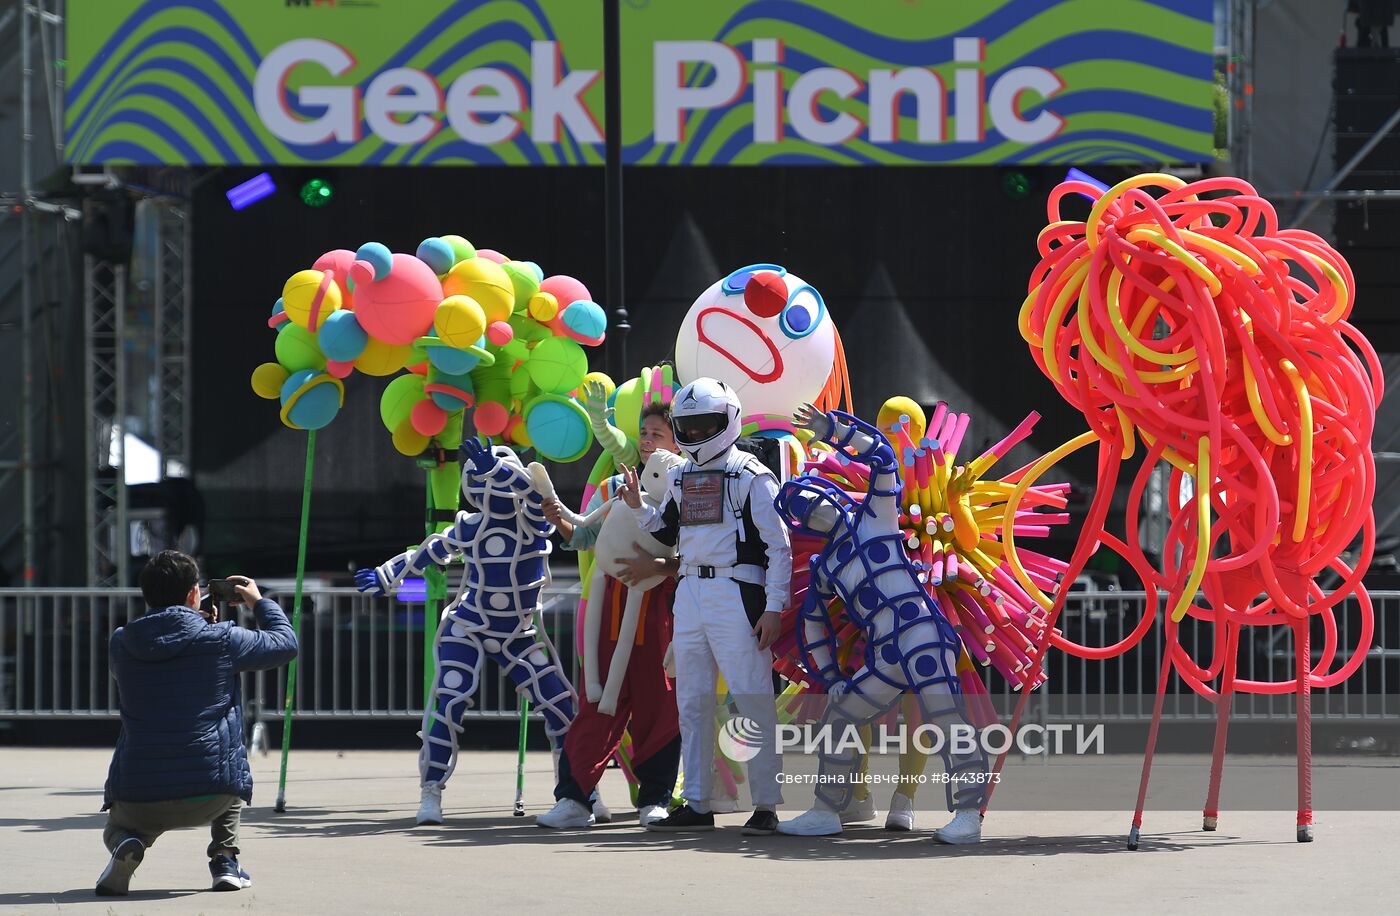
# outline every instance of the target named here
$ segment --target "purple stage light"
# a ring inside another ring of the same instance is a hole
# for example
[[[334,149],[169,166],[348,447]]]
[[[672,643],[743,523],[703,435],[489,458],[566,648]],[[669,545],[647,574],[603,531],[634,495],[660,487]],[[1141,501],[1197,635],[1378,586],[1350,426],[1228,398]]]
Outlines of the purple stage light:
[[[1092,177],[1086,173],[1076,168],[1070,168],[1066,176],[1066,180],[1086,183],[1098,188],[1105,193],[1111,189],[1109,185]]]
[[[394,595],[401,603],[421,603],[427,600],[426,580],[420,577],[404,577]]]
[[[269,173],[264,172],[247,181],[236,186],[227,191],[226,195],[232,208],[236,210],[241,210],[262,199],[276,192],[276,187]]]

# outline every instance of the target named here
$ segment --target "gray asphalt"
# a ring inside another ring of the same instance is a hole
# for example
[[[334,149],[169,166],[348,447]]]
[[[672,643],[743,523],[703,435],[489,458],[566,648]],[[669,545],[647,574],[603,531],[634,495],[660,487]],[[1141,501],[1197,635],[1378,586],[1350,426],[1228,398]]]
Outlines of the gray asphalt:
[[[841,838],[740,837],[743,814],[721,816],[715,833],[686,836],[649,834],[637,828],[620,774],[609,771],[602,790],[619,815],[613,824],[561,835],[533,827],[533,816],[552,804],[548,754],[531,755],[527,777],[528,818],[511,817],[515,756],[505,752],[465,752],[444,797],[445,825],[416,829],[416,756],[410,751],[304,751],[291,754],[287,813],[273,814],[278,757],[255,758],[255,804],[245,813],[242,863],[255,879],[252,887],[236,893],[209,893],[203,831],[170,833],[148,852],[127,898],[96,898],[91,890],[107,859],[101,843],[101,787],[110,753],[96,750],[0,748],[0,906],[27,913],[444,913],[448,912],[687,913],[930,912],[1283,913],[1382,912],[1400,909],[1400,820],[1393,811],[1319,811],[1314,844],[1295,843],[1292,811],[1225,811],[1219,832],[1200,833],[1200,811],[1150,811],[1139,851],[1123,848],[1132,799],[1120,810],[1020,811],[992,807],[980,846],[952,848],[930,842],[928,831],[947,816],[923,811],[913,834],[888,834],[877,826],[849,828]],[[1202,760],[1163,761],[1160,780],[1200,779]],[[1013,775],[1024,782],[1034,774],[1026,768]]]

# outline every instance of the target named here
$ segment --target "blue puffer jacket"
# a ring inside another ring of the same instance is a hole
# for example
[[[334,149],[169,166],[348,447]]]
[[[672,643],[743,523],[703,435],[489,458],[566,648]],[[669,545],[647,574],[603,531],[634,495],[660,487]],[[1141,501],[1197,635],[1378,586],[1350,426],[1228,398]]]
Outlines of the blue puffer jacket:
[[[296,636],[280,606],[264,598],[253,607],[260,630],[245,629],[228,622],[209,625],[196,611],[180,606],[151,611],[112,634],[109,663],[119,689],[122,729],[109,770],[103,810],[114,801],[145,802],[232,793],[251,803],[252,778],[243,741],[242,702],[237,672],[274,668],[292,660],[298,652]]]

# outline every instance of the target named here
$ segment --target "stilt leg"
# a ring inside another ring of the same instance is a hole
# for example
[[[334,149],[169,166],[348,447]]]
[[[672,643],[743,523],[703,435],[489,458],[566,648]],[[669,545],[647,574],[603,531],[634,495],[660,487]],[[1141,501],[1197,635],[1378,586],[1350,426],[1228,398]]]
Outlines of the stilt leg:
[[[1297,685],[1297,765],[1298,787],[1297,842],[1313,842],[1312,825],[1313,821],[1311,779],[1311,696],[1310,673],[1311,665],[1310,640],[1310,618],[1294,622],[1295,642],[1297,649],[1296,671]]]
[[[1167,628],[1167,640],[1163,650],[1162,663],[1152,719],[1144,758],[1137,803],[1127,844],[1128,850],[1137,850],[1139,843],[1139,839],[1152,762],[1164,705],[1166,687],[1171,666],[1171,649],[1176,643],[1176,627],[1168,621]]]
[[[1240,625],[1226,621],[1223,636],[1226,640],[1225,656],[1221,688],[1217,696],[1217,720],[1208,793],[1203,812],[1202,830],[1207,831],[1216,831],[1218,823],[1220,790],[1236,671]]]

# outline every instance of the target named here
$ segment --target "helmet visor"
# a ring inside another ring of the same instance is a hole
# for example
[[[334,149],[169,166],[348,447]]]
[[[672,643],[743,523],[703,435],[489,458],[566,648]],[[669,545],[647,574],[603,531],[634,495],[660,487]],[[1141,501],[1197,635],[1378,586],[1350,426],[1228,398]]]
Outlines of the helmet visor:
[[[713,412],[709,413],[681,416],[673,416],[673,427],[678,443],[686,445],[698,445],[716,436],[725,426],[728,417],[723,413]]]

